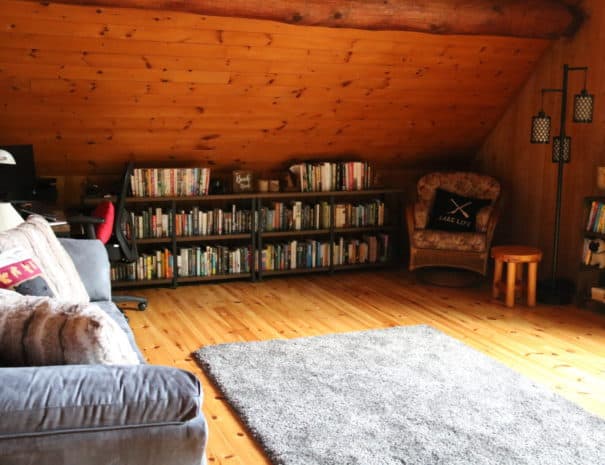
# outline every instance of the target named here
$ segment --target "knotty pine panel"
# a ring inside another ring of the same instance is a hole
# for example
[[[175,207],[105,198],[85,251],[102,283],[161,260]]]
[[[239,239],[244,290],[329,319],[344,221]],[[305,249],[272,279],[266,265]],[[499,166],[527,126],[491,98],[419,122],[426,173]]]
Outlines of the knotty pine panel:
[[[142,164],[203,163],[224,170],[239,166],[260,170],[280,170],[296,159],[331,158],[354,156],[371,160],[380,168],[447,166],[468,161],[496,122],[550,42],[515,38],[428,35],[418,33],[301,27],[271,22],[169,12],[87,7],[9,0],[0,3],[0,144],[34,143],[39,173],[46,175],[118,174],[125,161],[134,160]]]
[[[568,115],[567,133],[572,137],[572,160],[564,169],[563,193],[559,255],[559,275],[574,279],[579,267],[582,240],[581,235],[584,224],[582,201],[584,196],[604,194],[596,187],[596,167],[605,165],[605,95],[605,63],[600,46],[604,43],[605,17],[605,3],[595,0],[590,0],[583,3],[590,17],[573,40],[560,40],[544,56],[527,82],[483,145],[475,161],[477,167],[500,178],[505,185],[508,201],[496,233],[496,242],[521,243],[540,247],[545,255],[540,268],[540,276],[547,277],[551,272],[557,175],[557,165],[551,162],[552,145],[533,145],[529,143],[531,119],[541,108],[540,89],[546,87],[560,87],[563,63],[572,66],[589,66],[587,90],[595,95],[594,123],[590,124],[574,124]],[[545,97],[545,111],[551,115],[553,122],[552,135],[559,133],[560,96],[552,94]],[[583,87],[583,73],[570,73],[570,91],[569,104],[572,105],[573,94],[578,93]]]

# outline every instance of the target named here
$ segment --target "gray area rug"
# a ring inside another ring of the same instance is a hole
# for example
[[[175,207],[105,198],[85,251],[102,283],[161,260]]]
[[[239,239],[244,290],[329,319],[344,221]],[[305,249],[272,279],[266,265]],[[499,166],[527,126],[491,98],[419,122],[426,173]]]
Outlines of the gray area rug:
[[[276,465],[605,465],[605,420],[592,415],[553,392],[539,386],[496,361],[428,326],[412,326],[288,340],[225,344],[204,347],[194,354]]]

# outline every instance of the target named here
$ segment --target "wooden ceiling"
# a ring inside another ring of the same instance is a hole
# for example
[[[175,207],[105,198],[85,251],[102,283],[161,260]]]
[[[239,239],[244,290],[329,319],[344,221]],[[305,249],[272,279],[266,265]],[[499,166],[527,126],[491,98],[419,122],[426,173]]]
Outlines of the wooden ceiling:
[[[34,143],[39,173],[47,175],[117,173],[130,158],[142,164],[170,164],[191,162],[229,169],[242,166],[258,170],[280,168],[295,159],[336,158],[346,155],[373,160],[377,166],[398,168],[441,165],[472,157],[551,41],[545,39],[487,36],[429,34],[404,31],[374,31],[290,25],[271,21],[200,15],[189,13],[5,0],[0,5],[0,144]]]

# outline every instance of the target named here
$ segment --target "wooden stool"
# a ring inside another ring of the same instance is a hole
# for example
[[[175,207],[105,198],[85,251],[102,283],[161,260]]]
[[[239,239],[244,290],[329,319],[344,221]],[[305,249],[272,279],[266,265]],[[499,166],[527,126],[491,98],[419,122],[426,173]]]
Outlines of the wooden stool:
[[[507,307],[513,307],[515,300],[515,291],[518,284],[521,289],[523,288],[523,264],[528,263],[527,290],[527,305],[533,308],[536,304],[536,285],[538,264],[542,258],[542,251],[537,248],[525,246],[496,246],[491,248],[491,256],[495,261],[495,265],[493,287],[493,298],[499,298],[501,288],[505,288],[505,303]],[[507,275],[505,284],[502,281],[503,263],[507,263]]]

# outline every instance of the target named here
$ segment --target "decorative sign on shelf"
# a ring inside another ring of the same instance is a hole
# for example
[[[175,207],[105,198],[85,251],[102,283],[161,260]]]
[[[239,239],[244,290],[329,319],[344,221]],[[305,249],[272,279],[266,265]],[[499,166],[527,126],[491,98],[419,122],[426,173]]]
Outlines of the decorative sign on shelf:
[[[253,175],[252,171],[244,170],[234,170],[233,173],[233,192],[236,193],[246,192],[250,192],[254,190],[253,179]]]

